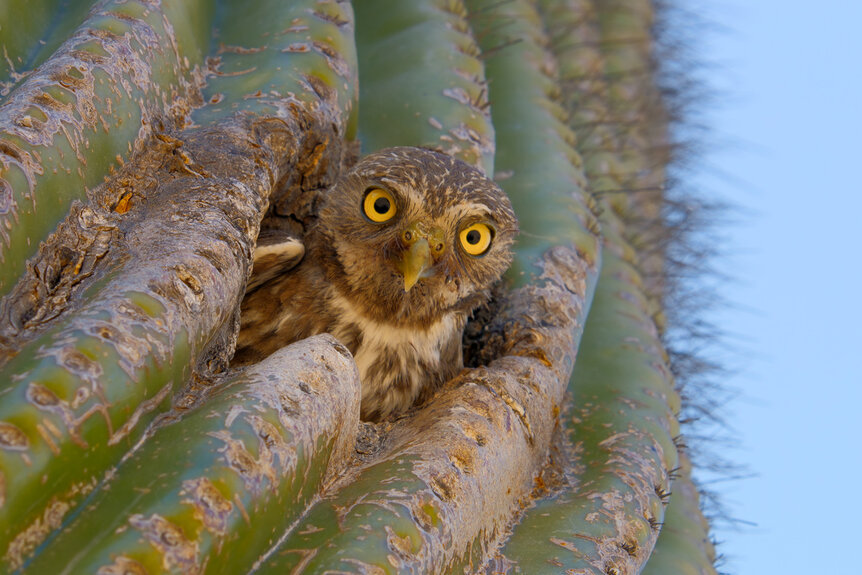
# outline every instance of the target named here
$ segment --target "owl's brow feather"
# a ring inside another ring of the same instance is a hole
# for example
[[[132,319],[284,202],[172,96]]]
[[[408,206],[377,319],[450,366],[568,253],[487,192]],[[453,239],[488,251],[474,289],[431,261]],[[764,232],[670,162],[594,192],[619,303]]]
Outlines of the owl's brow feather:
[[[419,187],[415,181],[409,181],[406,186],[402,179],[397,176],[390,177],[389,175],[378,178],[376,180],[386,185],[391,190],[403,196],[405,200],[414,205],[422,205],[426,203],[426,194],[422,194],[419,190],[424,189]]]
[[[496,219],[493,215],[493,208],[485,204],[476,202],[456,204],[454,211],[458,216],[457,220],[474,219],[485,219],[495,221]]]

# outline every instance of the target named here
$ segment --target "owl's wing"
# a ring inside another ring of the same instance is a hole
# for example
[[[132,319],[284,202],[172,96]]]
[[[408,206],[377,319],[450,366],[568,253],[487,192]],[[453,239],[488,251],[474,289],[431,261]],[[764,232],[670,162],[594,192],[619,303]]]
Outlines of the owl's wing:
[[[305,252],[305,249],[300,239],[281,230],[262,230],[258,238],[253,258],[253,271],[246,288],[246,293],[251,292],[261,285],[290,270],[300,262]]]

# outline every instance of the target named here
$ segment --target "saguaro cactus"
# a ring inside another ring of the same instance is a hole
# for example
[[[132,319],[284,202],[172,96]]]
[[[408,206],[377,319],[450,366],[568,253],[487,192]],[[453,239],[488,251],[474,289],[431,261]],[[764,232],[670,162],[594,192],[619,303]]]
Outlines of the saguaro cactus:
[[[679,401],[661,338],[663,252],[652,243],[662,232],[668,122],[653,75],[650,0],[417,0],[413,1],[239,0],[7,0],[0,8],[0,557],[0,573],[138,573],[713,573],[712,554],[687,459],[677,451]],[[512,199],[522,230],[512,268],[491,305],[480,311],[465,337],[470,366],[426,403],[395,422],[360,424],[358,375],[348,351],[330,336],[318,336],[284,348],[263,362],[239,369],[230,366],[251,253],[263,221],[301,231],[313,214],[315,199],[360,154],[391,145],[427,146],[453,155],[493,175]]]

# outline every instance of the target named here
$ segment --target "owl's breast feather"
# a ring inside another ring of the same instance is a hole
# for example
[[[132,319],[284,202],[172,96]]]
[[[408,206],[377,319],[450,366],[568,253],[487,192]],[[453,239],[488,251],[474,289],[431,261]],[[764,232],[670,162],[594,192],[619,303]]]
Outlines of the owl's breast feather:
[[[338,311],[331,333],[349,348],[353,354],[359,371],[362,388],[362,418],[376,419],[408,409],[428,386],[436,387],[462,369],[461,336],[466,318],[464,312],[449,312],[426,328],[401,327],[374,320],[362,315],[344,296],[336,295],[331,303]]]

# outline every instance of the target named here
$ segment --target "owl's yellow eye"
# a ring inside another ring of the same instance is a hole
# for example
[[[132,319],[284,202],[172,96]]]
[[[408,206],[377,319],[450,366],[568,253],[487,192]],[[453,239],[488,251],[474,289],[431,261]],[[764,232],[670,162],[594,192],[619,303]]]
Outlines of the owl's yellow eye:
[[[373,188],[367,192],[363,204],[363,209],[366,216],[372,221],[378,223],[383,223],[393,218],[396,212],[395,201],[393,197],[388,191],[378,188]]]
[[[465,228],[461,231],[459,236],[461,245],[465,252],[473,256],[478,256],[483,254],[489,249],[493,236],[493,231],[489,226],[483,223],[475,223]]]

